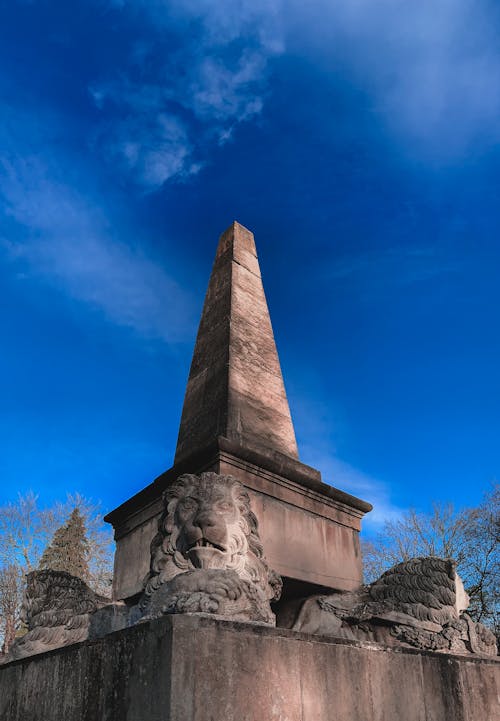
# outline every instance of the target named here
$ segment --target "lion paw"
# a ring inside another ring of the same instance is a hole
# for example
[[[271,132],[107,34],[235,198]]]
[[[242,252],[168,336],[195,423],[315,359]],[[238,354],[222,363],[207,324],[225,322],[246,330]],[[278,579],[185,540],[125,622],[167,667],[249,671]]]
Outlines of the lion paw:
[[[232,600],[238,599],[242,594],[244,590],[244,583],[234,571],[218,570],[211,570],[199,570],[181,574],[173,579],[169,583],[169,592],[173,594],[198,593],[202,593],[221,598],[226,597]]]

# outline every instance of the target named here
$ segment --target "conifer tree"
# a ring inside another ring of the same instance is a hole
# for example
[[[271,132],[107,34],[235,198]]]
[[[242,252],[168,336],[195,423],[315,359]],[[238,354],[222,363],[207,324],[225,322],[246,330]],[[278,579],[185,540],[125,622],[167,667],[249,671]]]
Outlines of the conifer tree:
[[[87,582],[89,578],[88,558],[89,554],[89,543],[87,538],[84,520],[78,508],[76,506],[65,524],[56,530],[50,544],[46,547],[39,564],[39,569],[50,569],[58,571],[64,571],[80,578]]]

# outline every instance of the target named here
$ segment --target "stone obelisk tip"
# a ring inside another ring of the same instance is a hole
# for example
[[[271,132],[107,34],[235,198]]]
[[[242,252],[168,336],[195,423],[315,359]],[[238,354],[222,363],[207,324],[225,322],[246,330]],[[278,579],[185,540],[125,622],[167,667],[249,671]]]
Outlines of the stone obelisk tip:
[[[253,233],[235,220],[233,223],[221,234],[218,245],[216,255],[216,260],[227,253],[232,253],[233,259],[239,262],[248,254],[255,258],[254,265],[257,260],[257,253]]]
[[[175,458],[176,463],[207,446],[221,435],[255,450],[275,451],[298,458],[296,442],[258,262],[253,233],[235,220],[220,238],[204,305],[193,356],[184,403]]]

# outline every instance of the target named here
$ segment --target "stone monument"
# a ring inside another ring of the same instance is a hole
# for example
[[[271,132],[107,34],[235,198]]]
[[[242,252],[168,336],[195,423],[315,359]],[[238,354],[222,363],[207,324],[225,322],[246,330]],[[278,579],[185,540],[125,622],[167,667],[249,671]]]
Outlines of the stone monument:
[[[174,466],[106,517],[114,525],[117,544],[112,602],[97,596],[78,578],[49,569],[29,574],[24,610],[28,634],[16,643],[0,669],[0,717],[1,721],[341,721],[500,721],[500,667],[495,636],[466,613],[468,599],[452,559],[413,558],[396,565],[369,586],[363,586],[359,542],[360,521],[371,505],[322,482],[320,472],[300,462],[252,234],[236,222],[220,238],[200,323],[183,408]]]
[[[235,222],[221,235],[207,291],[187,385],[173,467],[161,475],[150,485],[105,517],[114,526],[117,545],[113,595],[116,600],[127,600],[142,592],[142,583],[149,567],[149,547],[157,528],[162,494],[183,472],[195,473],[206,471],[234,475],[249,492],[253,509],[259,520],[261,537],[270,566],[283,577],[283,600],[322,589],[349,590],[357,588],[362,580],[362,566],[359,542],[360,520],[372,508],[370,504],[322,482],[320,471],[299,462],[296,441],[259,267],[253,233]]]

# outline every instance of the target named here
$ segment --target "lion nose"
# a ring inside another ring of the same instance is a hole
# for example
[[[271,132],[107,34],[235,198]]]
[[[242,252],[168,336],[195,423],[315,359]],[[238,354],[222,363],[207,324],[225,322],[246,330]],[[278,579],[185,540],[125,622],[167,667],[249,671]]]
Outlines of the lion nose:
[[[193,525],[203,530],[203,529],[215,526],[217,525],[217,520],[214,514],[207,510],[200,509],[200,510],[196,515],[193,520]]]

